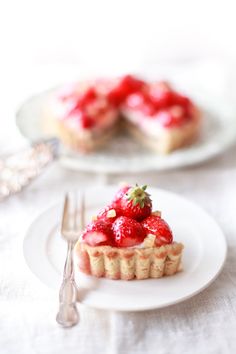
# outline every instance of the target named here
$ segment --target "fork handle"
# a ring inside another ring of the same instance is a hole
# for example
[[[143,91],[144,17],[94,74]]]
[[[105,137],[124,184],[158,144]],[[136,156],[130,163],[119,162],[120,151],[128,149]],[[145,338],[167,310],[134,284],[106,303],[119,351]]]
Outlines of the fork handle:
[[[74,271],[73,252],[74,242],[68,242],[67,255],[65,264],[64,268],[63,281],[60,289],[59,296],[59,310],[56,319],[59,324],[64,327],[70,327],[78,323],[79,317],[76,305],[77,291],[77,287],[74,278]]]

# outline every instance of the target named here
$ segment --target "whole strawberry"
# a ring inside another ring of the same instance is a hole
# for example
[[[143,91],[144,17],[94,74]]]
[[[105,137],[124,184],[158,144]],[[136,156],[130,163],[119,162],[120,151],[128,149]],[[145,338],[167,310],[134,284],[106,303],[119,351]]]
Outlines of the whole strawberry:
[[[119,216],[112,225],[115,243],[117,247],[130,247],[135,246],[143,242],[144,239],[146,235],[144,230],[141,224],[135,220],[132,219],[125,216]]]
[[[82,235],[82,240],[86,243],[91,246],[107,245],[111,245],[113,244],[113,240],[112,223],[108,221],[104,220],[95,220],[88,224],[85,230]]]
[[[148,234],[152,234],[156,236],[156,241],[155,239],[156,246],[159,246],[167,244],[172,243],[173,239],[172,231],[171,230],[168,224],[159,216],[154,215],[150,215],[150,216],[143,220],[141,223],[147,235]]]
[[[119,202],[119,205],[122,211],[122,215],[132,218],[138,221],[141,221],[147,217],[151,214],[152,206],[152,202],[150,198],[150,196],[146,191],[147,186],[143,186],[141,187],[136,184],[136,186],[132,187],[130,187],[126,193],[122,196]]]

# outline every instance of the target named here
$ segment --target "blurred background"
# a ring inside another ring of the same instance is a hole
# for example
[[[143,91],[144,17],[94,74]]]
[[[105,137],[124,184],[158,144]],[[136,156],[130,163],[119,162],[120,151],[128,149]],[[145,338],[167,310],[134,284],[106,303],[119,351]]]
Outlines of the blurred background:
[[[174,65],[188,67],[204,67],[202,78],[211,70],[211,78],[217,76],[218,80],[214,87],[227,86],[230,95],[234,93],[236,48],[235,34],[236,30],[235,11],[236,5],[234,0],[181,0],[177,1],[165,0],[141,0],[77,1],[63,0],[59,1],[49,0],[8,0],[0,3],[0,92],[1,96],[0,113],[0,147],[1,151],[11,144],[15,144],[19,136],[14,125],[14,112],[19,103],[33,93],[62,82],[82,76],[101,75],[112,75],[128,72],[141,72],[152,76],[157,75],[160,66]],[[199,72],[192,70],[193,75],[198,76]]]

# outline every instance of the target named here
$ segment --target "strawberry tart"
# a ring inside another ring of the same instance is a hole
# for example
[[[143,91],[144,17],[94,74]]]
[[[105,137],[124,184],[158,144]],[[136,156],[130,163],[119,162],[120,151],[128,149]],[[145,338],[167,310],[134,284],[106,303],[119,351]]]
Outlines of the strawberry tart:
[[[55,134],[68,146],[80,152],[88,152],[96,150],[102,146],[106,146],[108,140],[115,137],[117,130],[124,129],[140,143],[156,152],[165,154],[195,141],[200,129],[201,115],[196,105],[187,97],[177,92],[166,82],[148,82],[127,74],[126,76],[112,80],[97,80],[78,83],[62,89],[51,97],[46,109],[46,129]]]
[[[136,279],[159,278],[166,275],[173,275],[180,270],[183,245],[173,241],[173,234],[168,224],[162,217],[160,211],[152,211],[152,202],[150,196],[146,190],[146,186],[140,187],[137,185],[133,186],[124,186],[117,192],[112,202],[100,211],[96,217],[87,225],[80,238],[75,246],[75,255],[79,269],[84,273],[99,277],[105,277],[111,279],[120,279],[127,280]]]

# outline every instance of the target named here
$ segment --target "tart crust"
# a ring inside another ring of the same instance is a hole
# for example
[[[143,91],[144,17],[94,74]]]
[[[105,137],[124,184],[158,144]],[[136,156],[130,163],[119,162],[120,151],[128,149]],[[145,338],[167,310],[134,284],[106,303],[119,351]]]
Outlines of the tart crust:
[[[181,259],[184,246],[180,243],[174,242],[172,244],[164,245],[160,247],[138,248],[120,248],[108,246],[98,246],[92,247],[80,241],[77,241],[74,251],[77,264],[80,271],[98,277],[105,277],[111,279],[117,279],[130,280],[135,278],[140,280],[150,278],[160,278],[167,275],[173,275],[181,270]]]

